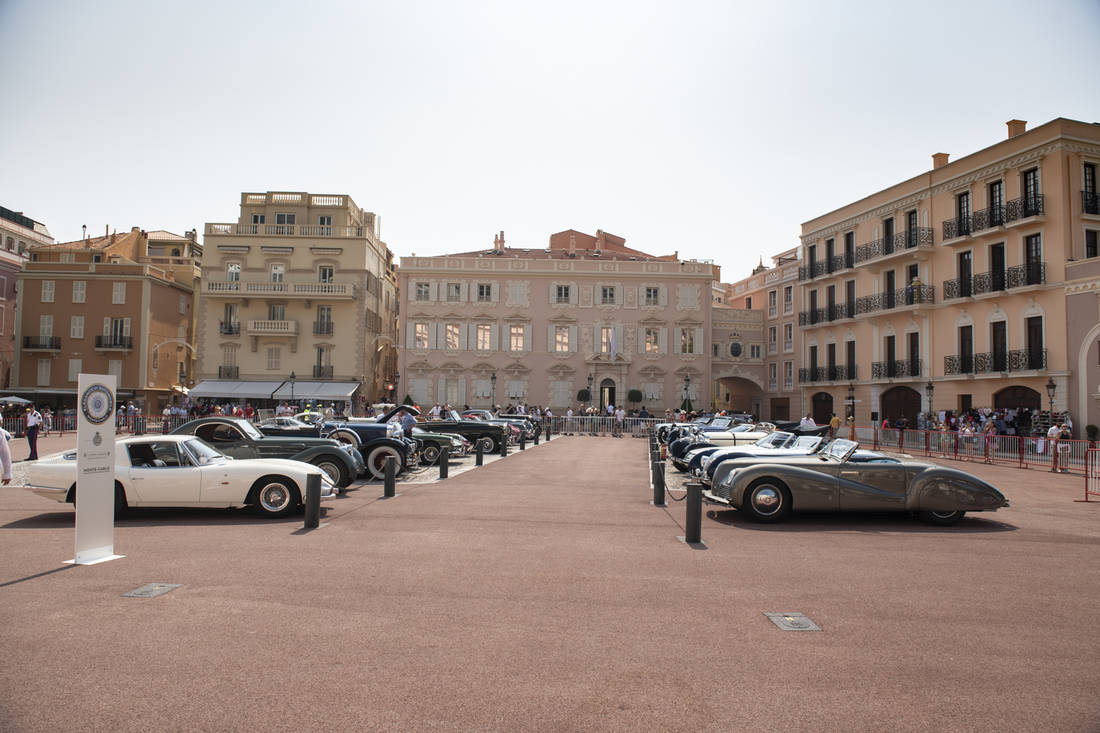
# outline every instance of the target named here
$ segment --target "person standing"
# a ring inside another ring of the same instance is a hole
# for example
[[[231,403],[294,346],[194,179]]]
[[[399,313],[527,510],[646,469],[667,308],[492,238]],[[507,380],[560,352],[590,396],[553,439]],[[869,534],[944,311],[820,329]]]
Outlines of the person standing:
[[[37,447],[37,441],[38,435],[42,421],[42,415],[35,408],[33,404],[27,408],[26,417],[26,435],[29,447],[29,457],[25,460],[38,460]]]
[[[621,405],[616,409],[614,414],[616,437],[623,437],[623,433],[625,412]]]
[[[836,413],[832,413],[830,423],[830,429],[829,436],[830,440],[836,438],[837,434],[839,428],[841,423],[839,418],[837,417]]]

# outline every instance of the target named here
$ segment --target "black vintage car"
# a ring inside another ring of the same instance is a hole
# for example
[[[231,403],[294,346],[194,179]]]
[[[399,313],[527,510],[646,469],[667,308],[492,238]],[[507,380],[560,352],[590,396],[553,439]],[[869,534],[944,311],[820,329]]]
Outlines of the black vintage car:
[[[264,435],[246,419],[229,417],[209,417],[190,421],[173,430],[172,434],[184,434],[195,435],[227,455],[237,459],[268,458],[283,458],[297,460],[312,464],[324,471],[337,486],[343,487],[355,480],[364,469],[364,464],[358,452],[334,440],[316,437],[276,437]]]
[[[424,419],[416,408],[409,405],[398,405],[377,420],[383,423],[405,411],[420,417],[417,422],[417,427],[431,432],[442,433],[450,433],[460,435],[476,446],[480,442],[485,452],[493,453],[497,450],[505,436],[505,426],[481,421],[464,419],[454,410],[449,411],[439,419]]]

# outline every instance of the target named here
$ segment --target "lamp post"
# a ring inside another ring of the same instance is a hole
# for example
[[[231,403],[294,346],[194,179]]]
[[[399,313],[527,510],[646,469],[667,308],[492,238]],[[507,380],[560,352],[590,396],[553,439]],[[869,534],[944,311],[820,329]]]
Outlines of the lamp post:
[[[292,405],[294,402],[294,385],[296,376],[293,370],[289,375],[290,391],[290,401]]]
[[[854,389],[854,383],[850,381],[848,389],[847,410],[846,418],[850,417],[854,417],[855,394]]]
[[[491,402],[490,409],[495,411],[495,391],[497,379],[497,376],[495,372],[492,372],[490,377],[491,387]]]
[[[1051,426],[1057,424],[1054,414],[1054,402],[1057,386],[1054,382],[1051,376],[1045,386],[1049,401]],[[1056,440],[1048,440],[1049,445],[1048,450],[1051,456],[1051,472],[1059,472],[1059,455],[1057,451]],[[1061,433],[1055,433],[1057,436]],[[1052,433],[1048,432],[1048,436]]]
[[[391,394],[391,399],[396,405],[397,399],[398,387],[400,375],[396,371],[393,378]]]
[[[683,387],[683,402],[685,411],[690,411],[691,406],[689,397],[690,391],[690,375],[685,375]]]
[[[1054,403],[1057,386],[1052,377],[1051,376],[1045,386],[1048,397],[1051,417],[1052,422],[1054,419]]]
[[[933,403],[934,385],[930,378],[925,386],[925,390],[927,395],[928,405],[928,411],[929,415],[934,414]]]
[[[587,388],[589,396],[589,407],[591,407],[593,403],[593,395],[592,391],[594,379],[594,375],[590,373],[587,377]]]

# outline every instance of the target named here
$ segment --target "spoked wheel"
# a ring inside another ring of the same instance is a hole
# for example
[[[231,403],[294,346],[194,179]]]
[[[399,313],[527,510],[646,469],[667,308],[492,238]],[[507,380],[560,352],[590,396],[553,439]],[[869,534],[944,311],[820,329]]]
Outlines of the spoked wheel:
[[[256,512],[262,516],[277,518],[285,516],[293,512],[299,503],[297,491],[289,480],[281,477],[271,477],[260,481],[257,487],[253,507]]]
[[[350,479],[345,468],[335,460],[327,457],[321,457],[312,463],[328,476],[332,483],[339,487],[343,487],[350,483]]]
[[[440,457],[441,451],[438,445],[430,444],[426,444],[421,452],[421,462],[425,465],[434,465]]]
[[[781,520],[790,512],[791,502],[789,490],[782,482],[772,479],[759,479],[751,484],[746,490],[741,508],[753,519],[760,522],[775,522]]]
[[[480,442],[483,447],[483,452],[491,454],[496,452],[497,448],[497,443],[495,439],[489,436],[487,436],[480,439]]]
[[[395,447],[388,445],[382,445],[371,450],[366,461],[368,469],[374,479],[384,479],[385,462],[387,457],[392,456],[396,459],[396,474],[400,474],[402,467],[402,461],[400,453]]]

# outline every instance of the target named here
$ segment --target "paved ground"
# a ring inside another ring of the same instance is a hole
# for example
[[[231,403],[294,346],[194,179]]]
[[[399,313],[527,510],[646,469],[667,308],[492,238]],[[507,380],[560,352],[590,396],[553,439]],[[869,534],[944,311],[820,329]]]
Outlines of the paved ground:
[[[0,490],[0,621],[5,629],[0,670],[0,730],[542,730],[705,730],[1100,731],[1100,635],[1093,620],[1100,597],[1100,504],[1080,504],[1082,478],[970,464],[1009,495],[1013,507],[944,530],[901,516],[797,516],[777,527],[752,524],[731,511],[711,512],[703,521],[704,550],[682,545],[683,502],[661,509],[650,506],[644,440],[564,437],[441,482],[408,483],[395,500],[379,500],[375,484],[328,503],[322,530],[300,533],[300,520],[263,521],[243,512],[137,511],[115,530],[120,560],[84,568],[59,564],[72,555],[73,512],[16,488]],[[762,614],[771,611],[803,611],[823,628],[823,632],[780,632]],[[184,586],[156,599],[121,598],[120,594],[149,582],[180,583]]]

